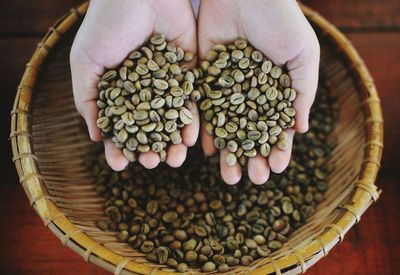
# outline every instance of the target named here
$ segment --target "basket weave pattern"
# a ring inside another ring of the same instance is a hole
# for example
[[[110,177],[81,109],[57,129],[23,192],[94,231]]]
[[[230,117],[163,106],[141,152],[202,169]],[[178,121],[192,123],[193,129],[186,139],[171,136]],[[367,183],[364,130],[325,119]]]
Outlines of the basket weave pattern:
[[[50,230],[59,238],[63,244],[82,256],[85,261],[92,262],[116,274],[169,274],[174,271],[167,267],[148,262],[142,253],[117,240],[114,233],[99,231],[94,222],[106,218],[102,209],[103,199],[96,194],[95,187],[82,160],[91,145],[73,101],[68,57],[74,31],[84,15],[89,4],[85,3],[62,18],[53,26],[39,44],[27,66],[17,92],[11,116],[11,140],[15,164],[23,187],[33,207]],[[372,79],[362,60],[350,43],[338,30],[319,15],[303,5],[303,11],[317,32],[321,46],[321,63],[320,70],[321,80],[336,98],[340,107],[339,118],[331,135],[338,143],[328,160],[335,168],[328,178],[328,188],[325,198],[307,224],[295,232],[284,246],[270,257],[258,260],[248,267],[235,267],[230,270],[231,274],[247,273],[252,274],[288,274],[303,273],[339,243],[373,201],[378,199],[380,192],[374,184],[380,164],[383,146],[383,121],[379,98]],[[196,269],[188,273],[196,273]]]

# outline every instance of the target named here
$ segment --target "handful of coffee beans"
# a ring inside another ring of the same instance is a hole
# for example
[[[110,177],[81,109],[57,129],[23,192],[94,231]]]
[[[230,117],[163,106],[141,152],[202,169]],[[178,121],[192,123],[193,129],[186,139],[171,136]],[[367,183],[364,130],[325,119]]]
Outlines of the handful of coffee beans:
[[[226,185],[220,175],[218,156],[205,157],[199,146],[189,149],[187,160],[182,167],[175,169],[163,164],[153,170],[148,170],[136,163],[131,163],[123,172],[115,172],[107,164],[102,147],[94,147],[92,154],[88,156],[87,164],[96,183],[96,190],[104,200],[105,219],[97,221],[98,229],[115,231],[118,239],[144,254],[147,260],[171,267],[180,272],[185,272],[190,268],[198,268],[205,272],[219,271],[224,272],[239,265],[247,266],[257,259],[267,257],[273,252],[281,248],[295,230],[304,225],[309,217],[314,213],[319,202],[323,200],[323,195],[327,187],[326,181],[331,169],[326,162],[334,146],[328,138],[335,120],[335,112],[332,99],[327,90],[320,87],[310,114],[310,130],[306,134],[296,135],[293,150],[293,156],[287,169],[281,175],[272,174],[269,180],[263,185],[254,185],[245,177],[235,186]]]
[[[260,154],[264,157],[268,157],[272,147],[276,144],[279,149],[284,150],[288,149],[287,134],[283,130],[294,126],[295,122],[294,117],[296,113],[292,105],[297,93],[291,87],[291,79],[284,69],[274,64],[259,51],[255,49],[244,39],[237,39],[234,43],[227,46],[223,45],[216,45],[213,50],[209,51],[206,56],[206,60],[202,61],[200,67],[205,72],[199,91],[204,94],[204,98],[200,105],[205,122],[205,130],[214,137],[214,144],[216,148],[221,150],[226,148],[229,152],[226,158],[227,166],[232,166],[238,162],[244,167],[248,159]]]
[[[117,68],[106,71],[98,84],[99,96],[97,104],[100,109],[98,116],[97,124],[104,136],[111,137],[116,146],[122,149],[125,156],[131,163],[137,159],[137,154],[152,151],[158,153],[163,162],[166,158],[166,149],[169,144],[178,144],[182,143],[181,131],[184,126],[192,123],[193,118],[190,111],[192,102],[200,100],[200,92],[193,88],[195,81],[200,77],[202,72],[198,69],[190,70],[188,65],[183,63],[192,61],[193,56],[191,52],[185,52],[180,48],[165,40],[165,36],[161,34],[152,36],[149,42],[139,50],[131,52],[126,60]]]

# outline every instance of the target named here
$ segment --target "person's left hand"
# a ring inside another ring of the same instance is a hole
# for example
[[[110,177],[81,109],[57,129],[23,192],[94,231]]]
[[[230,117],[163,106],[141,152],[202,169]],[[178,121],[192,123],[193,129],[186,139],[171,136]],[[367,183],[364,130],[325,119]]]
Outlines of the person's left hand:
[[[258,155],[254,158],[250,158],[248,162],[248,171],[250,180],[254,183],[261,184],[267,181],[271,170],[277,173],[282,172],[287,166],[290,160],[292,143],[295,131],[304,132],[308,131],[308,118],[310,109],[314,99],[318,80],[319,58],[319,43],[313,30],[301,11],[295,0],[253,0],[249,1],[241,0],[202,0],[200,6],[198,22],[199,50],[200,59],[204,59],[207,52],[216,44],[225,44],[233,42],[236,38],[245,38],[256,48],[262,52],[277,65],[286,65],[292,81],[292,86],[297,92],[297,97],[294,103],[296,111],[296,123],[294,129],[287,130],[289,147],[285,152],[274,147],[268,159]],[[238,182],[242,175],[240,164],[228,168],[225,159],[228,150],[222,150],[221,155],[221,173],[223,180],[229,184],[234,184]],[[210,155],[215,153],[216,149],[213,143],[213,138],[207,134],[203,127],[201,136],[203,148],[206,154]]]

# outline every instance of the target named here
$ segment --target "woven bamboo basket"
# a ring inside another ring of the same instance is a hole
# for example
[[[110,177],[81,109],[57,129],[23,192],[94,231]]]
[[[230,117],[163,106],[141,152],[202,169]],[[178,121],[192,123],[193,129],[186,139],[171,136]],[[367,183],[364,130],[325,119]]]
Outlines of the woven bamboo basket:
[[[105,218],[102,208],[103,199],[97,196],[88,171],[83,163],[84,156],[88,153],[90,142],[79,115],[75,110],[72,93],[69,62],[69,51],[74,36],[89,5],[85,3],[70,12],[58,21],[50,29],[38,46],[27,66],[17,92],[11,115],[11,140],[15,165],[22,185],[32,206],[42,219],[45,225],[68,247],[83,257],[85,261],[93,263],[115,274],[168,274],[174,272],[170,268],[148,262],[141,253],[118,241],[112,232],[101,232],[94,222]],[[309,8],[302,6],[303,11],[317,32],[321,46],[320,79],[336,98],[340,107],[340,114],[331,135],[337,139],[337,145],[329,159],[334,169],[328,178],[328,189],[316,212],[303,227],[296,231],[282,248],[267,258],[257,260],[251,266],[231,268],[229,274],[292,274],[303,273],[331,250],[334,246],[342,241],[345,235],[372,203],[378,199],[380,192],[374,183],[380,164],[383,145],[383,121],[380,102],[373,80],[359,55],[348,40],[335,27]],[[192,274],[200,271],[191,269]]]

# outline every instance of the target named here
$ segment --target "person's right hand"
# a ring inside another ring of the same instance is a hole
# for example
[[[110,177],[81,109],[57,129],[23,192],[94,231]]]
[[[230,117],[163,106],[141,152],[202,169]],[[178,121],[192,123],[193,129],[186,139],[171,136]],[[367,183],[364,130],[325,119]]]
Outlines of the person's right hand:
[[[106,68],[116,67],[133,50],[137,49],[155,33],[162,33],[166,35],[166,39],[187,51],[192,51],[196,57],[197,44],[196,37],[196,23],[190,1],[184,0],[148,0],[144,1],[138,0],[91,0],[84,20],[76,36],[71,50],[70,57],[72,80],[75,104],[78,111],[84,118],[88,128],[90,137],[94,141],[102,141],[102,136],[96,124],[98,109],[96,103],[99,93],[96,86]],[[186,157],[187,147],[195,144],[198,135],[199,127],[198,113],[195,104],[193,104],[193,122],[183,129],[183,144],[169,146],[168,155],[166,162],[173,167],[181,166]],[[105,139],[105,153],[108,164],[115,170],[123,170],[129,162],[110,139]],[[160,161],[158,154],[151,152],[139,155],[139,162],[147,168],[155,168]]]

